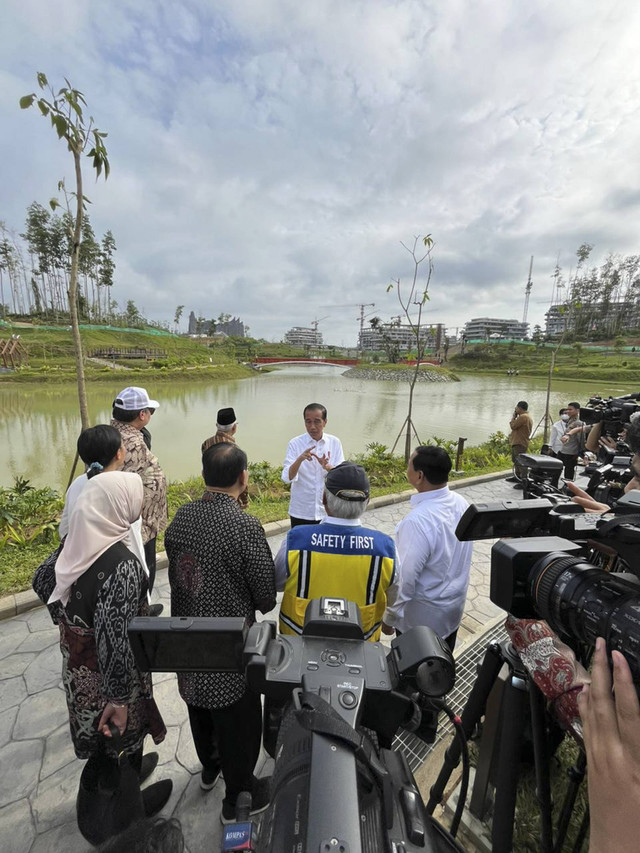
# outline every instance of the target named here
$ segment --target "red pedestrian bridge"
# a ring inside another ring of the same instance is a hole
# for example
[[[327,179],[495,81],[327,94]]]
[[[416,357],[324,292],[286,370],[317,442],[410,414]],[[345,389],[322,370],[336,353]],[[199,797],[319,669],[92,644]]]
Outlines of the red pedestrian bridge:
[[[345,366],[349,367],[358,365],[359,361],[355,359],[319,358],[258,357],[253,360],[252,366],[258,369],[265,367],[302,364],[316,366],[327,366],[325,365],[340,367]]]

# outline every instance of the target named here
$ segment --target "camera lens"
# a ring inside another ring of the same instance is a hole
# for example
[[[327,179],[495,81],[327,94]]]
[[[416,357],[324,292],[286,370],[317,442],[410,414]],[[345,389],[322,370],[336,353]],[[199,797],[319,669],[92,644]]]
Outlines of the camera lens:
[[[557,632],[565,637],[574,638],[593,646],[597,636],[605,637],[609,649],[617,649],[624,653],[637,684],[640,680],[640,587],[626,579],[608,573],[584,560],[555,551],[538,560],[529,573],[530,594],[538,613]]]

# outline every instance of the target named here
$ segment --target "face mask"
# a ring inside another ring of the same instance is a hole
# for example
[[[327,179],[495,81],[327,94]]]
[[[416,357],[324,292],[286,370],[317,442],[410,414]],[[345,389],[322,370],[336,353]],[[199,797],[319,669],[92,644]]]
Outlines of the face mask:
[[[565,422],[566,422],[569,420],[569,416],[568,414],[565,414],[561,415],[561,420]]]

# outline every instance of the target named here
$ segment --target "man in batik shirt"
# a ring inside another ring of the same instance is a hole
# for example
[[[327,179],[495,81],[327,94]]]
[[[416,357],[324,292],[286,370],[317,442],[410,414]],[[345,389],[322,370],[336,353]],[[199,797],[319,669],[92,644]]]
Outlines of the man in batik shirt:
[[[237,500],[248,484],[247,457],[234,443],[213,444],[203,455],[203,474],[206,490],[201,499],[187,503],[180,508],[165,533],[165,545],[168,557],[172,617],[243,617],[251,624],[256,620],[256,610],[266,613],[274,608],[276,601],[274,564],[264,531],[258,519],[242,511]],[[221,771],[226,785],[221,817],[224,824],[235,819],[236,798],[244,790],[252,792],[252,813],[265,809],[269,799],[268,785],[252,776],[260,749],[262,727],[261,698],[248,688],[244,674],[235,672],[194,672],[178,674],[179,691],[187,706],[196,751],[203,767],[200,784],[205,791],[213,788]]]
[[[143,481],[144,493],[142,512],[142,536],[149,575],[149,592],[153,589],[156,570],[156,535],[167,526],[167,487],[165,474],[159,464],[157,457],[153,455],[145,442],[142,430],[147,427],[154,412],[160,405],[158,401],[150,399],[146,389],[138,387],[127,387],[117,396],[113,403],[111,425],[119,430],[126,453],[122,470],[139,474]],[[155,616],[161,611],[162,605],[154,605],[152,609]]]

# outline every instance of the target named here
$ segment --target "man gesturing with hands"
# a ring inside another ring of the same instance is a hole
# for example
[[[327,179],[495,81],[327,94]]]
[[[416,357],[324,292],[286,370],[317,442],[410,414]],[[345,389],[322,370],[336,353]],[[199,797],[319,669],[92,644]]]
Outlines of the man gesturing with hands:
[[[303,414],[306,432],[290,440],[287,451],[281,477],[284,482],[292,484],[289,511],[292,527],[302,524],[317,524],[326,516],[322,500],[325,479],[327,472],[344,461],[344,454],[340,439],[323,431],[327,422],[327,412],[325,407],[318,403],[310,403],[305,408]]]

